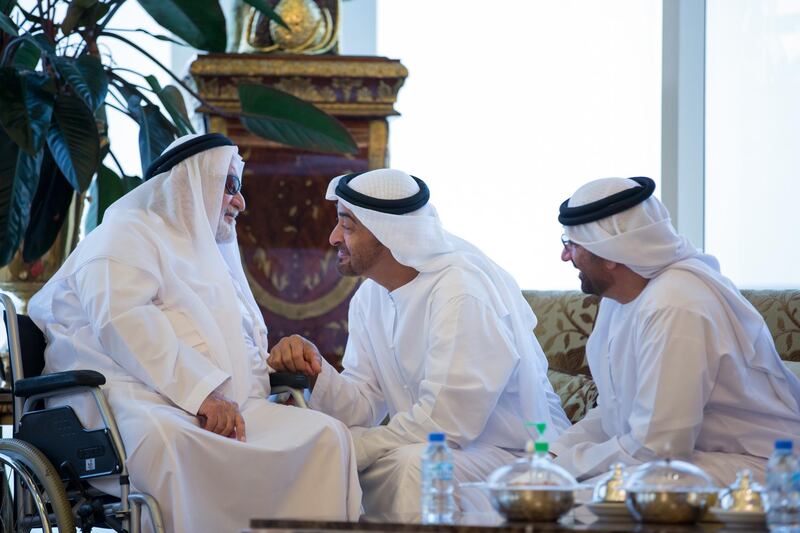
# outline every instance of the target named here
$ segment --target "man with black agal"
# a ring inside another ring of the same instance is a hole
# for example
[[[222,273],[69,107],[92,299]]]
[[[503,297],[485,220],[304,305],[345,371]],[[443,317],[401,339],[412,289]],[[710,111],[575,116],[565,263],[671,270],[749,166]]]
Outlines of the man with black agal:
[[[244,529],[254,517],[286,518],[357,519],[361,496],[349,432],[343,424],[321,413],[270,403],[266,398],[270,391],[266,326],[243,273],[236,238],[235,219],[246,206],[240,191],[243,163],[236,146],[222,134],[188,135],[177,140],[152,164],[146,175],[153,177],[117,201],[106,212],[102,223],[81,242],[59,271],[30,302],[30,315],[47,334],[46,372],[85,369],[100,371],[108,379],[104,388],[126,447],[131,484],[159,501],[169,531],[214,533]],[[98,414],[88,396],[67,399],[87,428],[98,425]],[[115,486],[100,486],[113,494]]]
[[[282,340],[272,348],[269,363],[277,369],[309,373],[315,383],[309,405],[342,420],[352,429],[366,512],[370,514],[412,514],[420,512],[421,459],[430,432],[443,433],[453,452],[455,482],[485,481],[490,472],[517,459],[530,436],[525,424],[529,421],[548,423],[546,438],[553,438],[570,425],[547,377],[547,360],[532,331],[537,321],[514,279],[475,246],[445,230],[430,199],[430,192],[424,181],[395,169],[383,169],[333,178],[329,185],[326,198],[337,203],[338,219],[328,241],[337,249],[338,269],[344,275],[366,277],[350,303],[347,341],[341,375],[321,357],[312,343],[296,335]],[[463,510],[492,510],[484,493],[474,489],[459,491]],[[388,413],[388,424],[380,425]]]
[[[720,272],[718,260],[695,249],[685,237],[676,233],[664,205],[652,195],[656,185],[649,177],[597,179],[579,188],[560,208],[559,222],[564,226],[562,260],[570,261],[579,272],[582,291],[602,297],[594,328],[587,342],[586,356],[599,393],[597,407],[564,434],[551,447],[557,462],[582,480],[606,472],[615,461],[631,466],[662,456],[683,457],[697,464],[722,484],[732,483],[738,470],[747,467],[763,480],[765,465],[776,439],[796,439],[800,432],[800,382],[781,360],[762,316]]]

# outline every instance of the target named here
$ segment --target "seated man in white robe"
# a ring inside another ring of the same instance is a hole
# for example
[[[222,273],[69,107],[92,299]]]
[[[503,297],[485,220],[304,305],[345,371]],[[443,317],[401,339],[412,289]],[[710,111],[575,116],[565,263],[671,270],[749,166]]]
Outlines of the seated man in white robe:
[[[602,297],[594,327],[586,346],[587,359],[598,390],[598,406],[557,440],[551,448],[558,463],[582,480],[604,473],[615,461],[631,466],[665,455],[691,460],[723,484],[733,483],[737,470],[749,467],[761,481],[776,439],[796,439],[800,432],[800,382],[781,360],[763,318],[720,271],[716,258],[696,250],[686,238],[676,233],[664,206],[652,194],[656,184],[648,178],[606,178],[587,183],[561,205],[559,220],[564,226],[562,259],[578,268],[582,291]]]
[[[159,501],[168,531],[217,533],[248,528],[250,518],[356,519],[360,512],[360,492],[351,437],[344,424],[318,412],[268,402],[267,329],[244,276],[236,241],[235,218],[246,206],[240,190],[243,164],[235,145],[221,134],[183,136],[172,144],[147,171],[152,178],[120,199],[105,212],[103,222],[83,240],[61,268],[30,303],[30,315],[47,334],[46,372],[86,369],[102,372],[108,381],[102,388],[114,413],[127,451],[131,485]],[[87,428],[99,425],[99,415],[89,395],[70,397],[68,402]],[[113,492],[113,485],[98,487]]]
[[[516,459],[530,437],[525,422],[547,422],[551,439],[570,425],[547,378],[547,360],[532,332],[536,320],[514,279],[474,246],[445,231],[429,198],[429,191],[423,181],[396,170],[382,169],[332,179],[325,198],[338,202],[338,221],[329,239],[338,252],[338,270],[344,275],[366,277],[349,306],[349,336],[343,359],[344,372],[340,374],[321,357],[313,344],[299,336],[284,338],[271,351],[269,364],[278,370],[301,371],[311,375],[314,383],[309,405],[344,421],[352,430],[367,514],[420,513],[420,460],[430,432],[442,432],[453,451],[455,482],[484,481],[493,470]],[[462,509],[489,509],[488,501],[479,490],[462,491]],[[388,413],[389,422],[380,425]]]

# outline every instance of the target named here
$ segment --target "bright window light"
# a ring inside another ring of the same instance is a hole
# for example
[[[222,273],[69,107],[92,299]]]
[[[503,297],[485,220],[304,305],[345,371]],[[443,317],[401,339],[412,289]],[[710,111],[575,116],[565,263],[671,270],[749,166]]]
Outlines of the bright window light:
[[[706,156],[705,232],[706,249],[719,258],[723,272],[741,287],[754,288],[800,287],[800,248],[796,236],[797,201],[800,196],[800,150],[797,145],[800,138],[800,1],[792,0],[754,2],[747,0],[709,0],[707,7]]]
[[[142,176],[142,172],[139,151],[139,127],[133,120],[122,113],[107,107],[108,126],[110,135],[111,149],[127,175]],[[145,88],[150,87],[142,76],[154,75],[162,86],[176,83],[165,72],[154,64],[142,54],[126,44],[110,38],[101,38],[99,47],[103,55],[110,54],[113,59],[113,66],[128,69],[135,72],[120,71],[119,74],[129,81]],[[125,2],[110,22],[109,29],[143,29],[155,34],[174,37],[170,32],[157,24],[137,2]],[[166,67],[179,74],[179,69],[182,65],[172,65],[172,45],[168,42],[159,40],[144,33],[127,31],[118,33],[135,43],[153,56]],[[143,94],[152,102],[160,106],[159,98],[149,91],[143,90]],[[109,157],[103,162],[118,174],[119,170]],[[108,101],[120,107],[118,102],[109,96]]]
[[[654,0],[574,1],[495,0],[491,2],[456,0],[377,0],[377,55],[400,59],[410,73],[396,105],[402,116],[390,122],[390,165],[426,180],[444,223],[450,231],[475,243],[516,278],[523,289],[578,289],[576,270],[560,261],[562,227],[556,221],[559,204],[581,184],[595,178],[614,176],[648,176],[660,183],[661,71],[662,2]]]

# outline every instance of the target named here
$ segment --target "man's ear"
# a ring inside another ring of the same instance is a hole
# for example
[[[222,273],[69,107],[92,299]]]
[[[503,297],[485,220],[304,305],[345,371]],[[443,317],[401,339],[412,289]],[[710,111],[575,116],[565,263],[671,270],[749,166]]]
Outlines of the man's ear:
[[[622,265],[619,263],[607,260],[602,260],[603,265],[604,269],[610,272],[613,271]]]

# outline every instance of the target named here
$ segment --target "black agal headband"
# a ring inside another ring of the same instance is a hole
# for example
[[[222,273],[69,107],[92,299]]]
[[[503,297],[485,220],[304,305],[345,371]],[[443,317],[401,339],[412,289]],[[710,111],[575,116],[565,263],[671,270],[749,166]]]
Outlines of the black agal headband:
[[[194,138],[179,145],[165,152],[152,161],[144,175],[144,181],[148,180],[156,175],[166,172],[184,160],[203,151],[213,148],[223,146],[235,146],[231,140],[222,134],[216,133],[210,133]]]
[[[647,177],[632,177],[631,179],[641,186],[627,189],[590,203],[573,207],[568,207],[569,198],[560,205],[558,220],[563,226],[574,226],[599,220],[613,215],[628,209],[644,201],[652,195],[655,189],[655,184],[653,180]]]
[[[411,176],[419,186],[419,191],[413,195],[406,198],[391,200],[374,198],[363,194],[356,191],[349,186],[349,182],[362,173],[352,173],[342,177],[337,184],[335,192],[338,197],[353,205],[380,212],[391,214],[400,215],[412,212],[422,207],[428,202],[430,195],[427,185],[421,180],[413,176]]]

